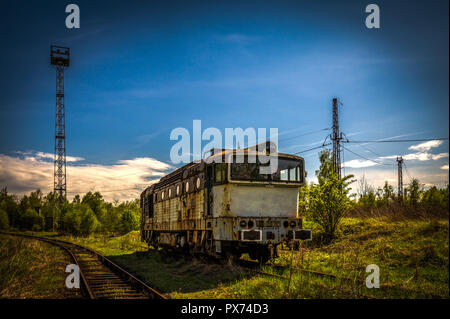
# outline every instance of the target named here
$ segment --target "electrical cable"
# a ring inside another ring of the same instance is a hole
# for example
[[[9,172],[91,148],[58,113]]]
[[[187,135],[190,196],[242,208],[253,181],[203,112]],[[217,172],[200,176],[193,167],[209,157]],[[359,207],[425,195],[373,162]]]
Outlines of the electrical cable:
[[[288,140],[304,136],[313,134],[321,132],[328,130],[330,130],[330,128],[326,128],[322,129],[301,134],[302,135],[299,135],[291,137],[284,138],[279,140],[279,142]]]
[[[345,143],[385,143],[404,142],[422,142],[426,141],[443,140],[448,140],[448,138],[430,138],[428,139],[415,139],[395,140],[373,140],[359,141],[349,140],[343,142]]]
[[[359,154],[354,152],[343,146],[342,146],[344,149],[359,157],[372,162],[388,166],[392,166],[394,164],[388,164],[381,162],[371,159],[365,157]]]
[[[315,147],[305,150],[294,153],[292,154],[298,154],[303,153],[317,149],[322,148],[326,146],[331,145],[331,143],[327,143],[329,144],[325,144]]]

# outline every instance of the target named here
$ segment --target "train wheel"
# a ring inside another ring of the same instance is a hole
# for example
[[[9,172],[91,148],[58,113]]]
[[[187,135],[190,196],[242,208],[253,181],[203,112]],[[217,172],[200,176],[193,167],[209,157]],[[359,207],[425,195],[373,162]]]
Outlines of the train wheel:
[[[258,260],[261,264],[265,264],[268,260],[269,262],[270,257],[269,255],[265,253],[266,254],[261,254],[258,256]]]
[[[251,252],[248,252],[250,259],[254,260],[258,260],[259,258],[259,254],[258,256],[257,252],[253,251],[249,251]]]
[[[260,247],[257,251],[257,257],[256,259],[262,264],[264,264],[269,260],[271,256],[271,252],[270,247],[266,246],[264,247]]]
[[[239,258],[235,253],[231,252],[227,252],[225,255],[226,260],[227,264],[231,266],[236,264]]]

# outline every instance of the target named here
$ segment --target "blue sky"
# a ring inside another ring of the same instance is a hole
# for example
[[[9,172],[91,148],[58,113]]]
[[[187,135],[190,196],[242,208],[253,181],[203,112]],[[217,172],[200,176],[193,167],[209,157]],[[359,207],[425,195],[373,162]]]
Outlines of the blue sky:
[[[416,138],[448,137],[449,128],[448,1],[203,1],[166,1],[162,2],[122,1],[76,1],[81,10],[81,29],[65,28],[65,6],[71,2],[35,1],[28,3],[7,1],[2,4],[0,32],[3,42],[0,63],[0,131],[2,138],[0,144],[3,170],[0,174],[0,182],[19,192],[52,184],[47,173],[25,179],[13,172],[25,172],[37,162],[48,170],[51,159],[36,153],[54,153],[55,70],[49,65],[49,45],[56,44],[71,47],[71,66],[66,72],[67,155],[84,159],[73,160],[68,170],[70,187],[79,191],[90,190],[97,170],[119,167],[122,175],[128,175],[125,180],[104,181],[94,187],[111,191],[126,184],[132,189],[170,169],[170,150],[174,143],[168,138],[172,129],[182,126],[192,131],[192,120],[200,119],[204,127],[279,128],[279,150],[290,153],[320,145],[326,135],[326,131],[295,137],[331,126],[331,99],[338,96],[343,104],[340,110],[341,128],[349,138],[363,140],[395,137]],[[448,180],[448,141],[415,148],[419,143],[384,143],[346,146],[351,150],[370,159],[409,154],[407,165],[409,175],[417,176],[426,185],[444,185]],[[363,164],[362,159],[347,151],[344,155],[348,172],[367,177],[376,186],[389,179],[396,186],[396,162],[388,157],[381,160],[388,165]],[[365,5],[377,3],[381,10],[381,29],[365,28]],[[139,180],[130,180],[127,169],[133,169],[145,159],[157,160],[139,167],[137,175],[150,171],[158,173]],[[304,154],[310,178],[318,167],[317,151]],[[91,179],[78,180],[72,166],[78,169],[93,168]],[[420,151],[429,155],[420,158],[414,155]]]

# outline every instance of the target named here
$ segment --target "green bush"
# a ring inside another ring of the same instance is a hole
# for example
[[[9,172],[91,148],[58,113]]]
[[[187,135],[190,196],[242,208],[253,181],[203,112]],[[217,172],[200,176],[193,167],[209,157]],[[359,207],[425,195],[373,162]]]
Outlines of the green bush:
[[[80,235],[83,236],[88,236],[94,232],[96,231],[99,226],[99,223],[96,217],[96,216],[90,207],[84,206],[83,205],[83,210],[81,216],[80,231]]]
[[[350,203],[349,194],[352,175],[341,178],[333,172],[333,166],[332,155],[329,150],[324,150],[319,153],[319,159],[321,163],[319,170],[315,171],[319,184],[314,184],[306,185],[300,188],[299,193],[299,209],[310,219],[322,228],[324,240],[329,241],[333,240],[336,236],[336,232],[340,222],[350,208]]]
[[[99,227],[99,223],[94,213],[89,205],[83,204],[76,204],[63,216],[63,225],[62,227],[64,232],[69,233],[73,235],[80,236],[88,236],[96,231]]]
[[[341,179],[335,174],[333,175],[319,184],[313,184],[308,187],[306,195],[307,199],[306,208],[307,216],[321,227],[324,233],[326,240],[330,241],[335,238],[337,229],[341,220],[347,212],[350,206],[350,201],[348,197],[348,190],[346,186],[345,180]]]
[[[139,228],[139,223],[138,216],[137,216],[130,210],[125,210],[122,215],[121,218],[121,229],[123,233],[127,233],[134,230],[138,230]]]
[[[33,230],[33,229],[38,230],[42,229],[44,224],[44,220],[43,217],[38,215],[35,209],[31,208],[27,208],[25,212],[21,217],[21,228]]]
[[[79,235],[80,233],[81,217],[80,211],[73,209],[66,213],[63,218],[63,222],[62,227],[63,231],[74,235]]]

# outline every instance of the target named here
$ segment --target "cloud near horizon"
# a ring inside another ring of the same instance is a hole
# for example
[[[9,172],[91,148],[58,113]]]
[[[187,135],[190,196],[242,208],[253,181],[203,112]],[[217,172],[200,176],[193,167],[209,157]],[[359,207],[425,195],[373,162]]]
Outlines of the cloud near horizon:
[[[36,152],[36,158],[43,159],[47,158],[53,160],[54,158],[54,154],[41,152]],[[82,161],[85,159],[81,157],[66,156],[66,162],[75,162]]]
[[[444,141],[438,140],[431,140],[433,141],[429,141],[415,145],[411,146],[407,149],[413,150],[420,151],[429,151],[431,148],[440,146],[443,142]]]
[[[115,164],[111,165],[93,164],[81,164],[73,165],[72,163],[84,160],[82,157],[67,156],[67,181],[68,199],[70,200],[77,194],[82,195],[90,191],[100,191],[105,199],[109,201],[116,199],[122,201],[138,198],[143,189],[163,176],[173,166],[149,157],[140,157],[128,160],[120,160]],[[45,194],[53,190],[53,154],[38,152],[31,152],[23,153],[17,152],[23,156],[17,157],[0,154],[0,187],[7,186],[9,192],[20,195],[39,189]]]
[[[431,160],[435,161],[449,156],[449,152],[438,153],[440,154],[432,154],[427,152],[432,148],[440,146],[443,142],[439,140],[432,140],[419,144],[410,146],[408,149],[418,151],[415,153],[410,153],[401,156],[405,160],[412,161],[416,160],[421,161],[427,161]],[[387,156],[380,156],[373,160],[364,160],[358,159],[347,161],[342,164],[342,167],[353,168],[362,168],[374,166],[378,165],[385,160],[389,160],[396,159],[398,155],[391,155]]]

